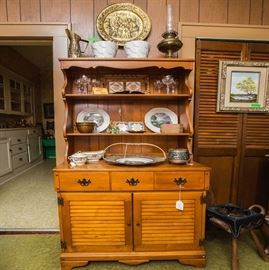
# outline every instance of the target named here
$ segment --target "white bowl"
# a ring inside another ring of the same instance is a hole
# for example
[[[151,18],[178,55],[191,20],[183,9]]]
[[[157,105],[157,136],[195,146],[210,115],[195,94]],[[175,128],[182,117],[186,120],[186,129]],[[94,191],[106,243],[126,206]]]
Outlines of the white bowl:
[[[87,157],[87,163],[92,162],[98,161],[102,158],[104,154],[104,150],[101,150],[97,151],[87,151],[82,153],[85,154]]]
[[[146,58],[148,55],[150,47],[149,42],[140,40],[133,40],[135,41],[130,41],[125,43],[124,48],[126,54],[128,58]]]
[[[76,153],[68,157],[68,159],[69,159],[71,163],[73,163],[78,166],[80,166],[84,165],[87,161],[87,155],[83,153],[79,152]]]
[[[117,43],[110,41],[98,41],[92,44],[92,49],[94,56],[98,58],[115,57],[116,55],[118,46]]]

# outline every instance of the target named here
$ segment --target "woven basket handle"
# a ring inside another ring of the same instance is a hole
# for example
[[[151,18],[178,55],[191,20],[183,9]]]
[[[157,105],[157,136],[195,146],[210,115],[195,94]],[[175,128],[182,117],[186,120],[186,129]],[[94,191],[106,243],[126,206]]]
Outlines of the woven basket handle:
[[[105,155],[107,150],[111,147],[118,145],[125,145],[125,148],[126,150],[129,145],[136,146],[149,146],[159,149],[162,153],[165,159],[167,158],[165,151],[163,149],[156,145],[147,143],[114,143],[108,146],[104,149],[104,157]]]

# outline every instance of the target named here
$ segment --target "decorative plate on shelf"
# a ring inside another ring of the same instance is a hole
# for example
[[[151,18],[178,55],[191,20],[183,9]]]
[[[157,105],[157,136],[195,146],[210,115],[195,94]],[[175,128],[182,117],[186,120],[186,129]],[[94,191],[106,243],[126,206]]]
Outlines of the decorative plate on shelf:
[[[145,118],[145,125],[152,131],[158,133],[160,133],[160,126],[163,124],[177,124],[178,122],[178,118],[176,114],[174,112],[167,108],[154,108],[152,109],[146,113]]]
[[[77,116],[77,122],[95,122],[97,126],[96,129],[97,132],[101,132],[103,131],[109,126],[110,122],[110,118],[109,116],[104,110],[100,109],[93,109],[87,108],[80,112]]]
[[[151,28],[151,24],[150,20],[148,16],[142,9],[135,5],[128,3],[118,3],[107,6],[105,9],[103,9],[97,18],[96,26],[98,32],[103,39],[113,41],[117,43],[122,46],[128,41],[135,40],[142,40],[146,38],[150,32]]]

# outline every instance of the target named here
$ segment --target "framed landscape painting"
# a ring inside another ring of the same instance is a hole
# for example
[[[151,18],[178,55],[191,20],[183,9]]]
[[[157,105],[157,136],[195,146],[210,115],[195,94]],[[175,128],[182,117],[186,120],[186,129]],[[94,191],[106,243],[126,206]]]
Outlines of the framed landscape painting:
[[[269,85],[268,81],[269,67],[269,62],[225,61],[219,61],[218,97],[217,100],[217,111],[220,112],[269,112]]]

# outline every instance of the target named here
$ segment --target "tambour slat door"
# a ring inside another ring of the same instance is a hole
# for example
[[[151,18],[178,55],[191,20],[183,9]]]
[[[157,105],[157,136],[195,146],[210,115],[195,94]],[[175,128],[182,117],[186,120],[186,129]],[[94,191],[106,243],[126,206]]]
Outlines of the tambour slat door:
[[[64,242],[65,249],[64,252],[85,252],[124,251],[130,251],[132,248],[132,226],[131,193],[115,193],[111,194],[105,193],[62,193],[63,204],[60,208],[62,235]]]
[[[180,211],[175,208],[176,202],[179,198],[179,192],[167,192],[141,193],[134,193],[134,199],[133,203],[134,207],[134,251],[170,251],[195,249],[199,248],[199,240],[204,239],[204,226],[205,204],[200,203],[203,192],[181,192],[181,199],[184,203],[184,207],[183,211]]]
[[[236,164],[240,151],[240,147],[242,135],[242,114],[225,112],[217,112],[218,81],[219,65],[220,60],[226,61],[241,60],[243,45],[239,42],[231,41],[201,40],[197,40],[196,46],[196,77],[195,94],[194,131],[194,159],[212,168],[212,175],[211,188],[214,193],[215,203],[220,204],[228,202],[234,199],[238,180],[238,165]]]

